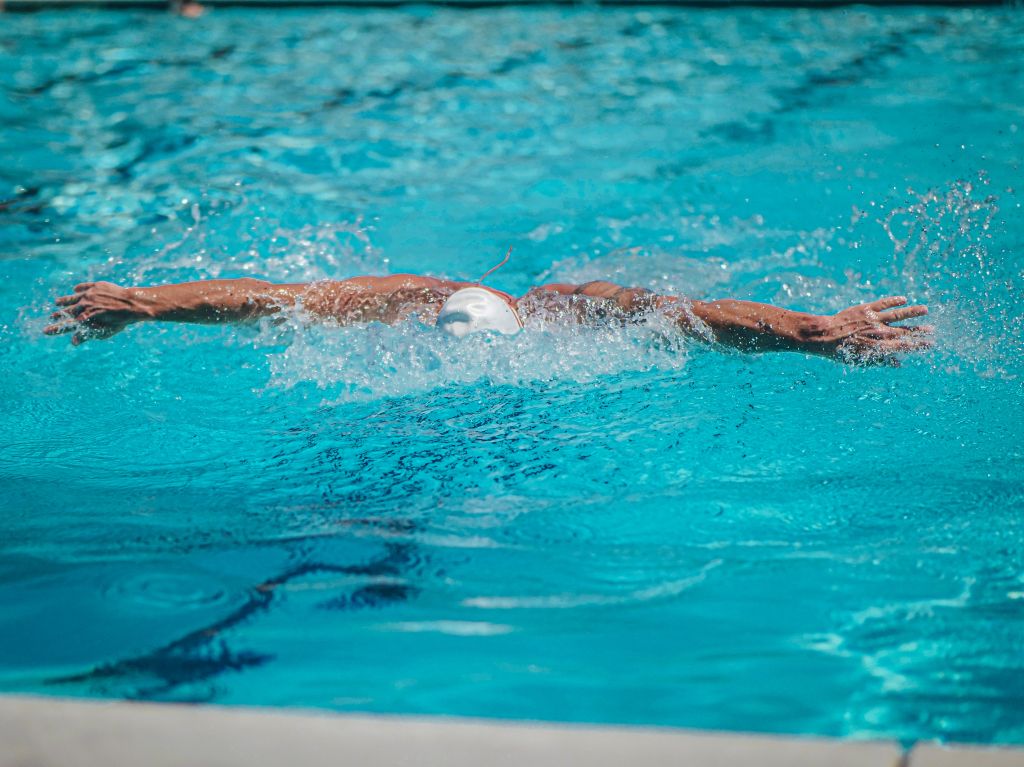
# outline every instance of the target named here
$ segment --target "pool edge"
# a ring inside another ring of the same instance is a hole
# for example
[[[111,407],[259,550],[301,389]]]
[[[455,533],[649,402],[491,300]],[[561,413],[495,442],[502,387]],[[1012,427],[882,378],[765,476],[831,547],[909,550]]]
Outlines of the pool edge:
[[[660,728],[567,725],[533,722],[345,714],[322,711],[72,699],[0,694],[0,767],[118,765],[244,765],[251,767],[288,763],[289,767],[316,767],[350,762],[365,767],[399,764],[502,767],[509,764],[536,767],[577,764],[593,767],[648,764],[684,764],[688,767],[719,766],[797,767],[826,764],[830,767],[1007,767],[1024,764],[1024,749],[921,745],[906,754],[895,741],[860,741]]]

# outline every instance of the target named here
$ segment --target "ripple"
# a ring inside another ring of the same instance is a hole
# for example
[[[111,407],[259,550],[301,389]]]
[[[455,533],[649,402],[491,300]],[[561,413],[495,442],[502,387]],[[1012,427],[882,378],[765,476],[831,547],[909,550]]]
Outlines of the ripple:
[[[130,576],[109,584],[103,588],[103,597],[129,607],[139,607],[147,609],[183,608],[190,609],[203,609],[226,603],[230,600],[231,592],[225,585],[208,576],[175,572],[158,572]]]
[[[561,609],[596,606],[636,604],[665,599],[670,599],[679,595],[705,580],[707,573],[721,565],[723,560],[714,560],[703,567],[696,575],[686,578],[660,583],[621,595],[601,594],[566,594],[515,596],[473,597],[463,600],[462,606],[490,609]]]

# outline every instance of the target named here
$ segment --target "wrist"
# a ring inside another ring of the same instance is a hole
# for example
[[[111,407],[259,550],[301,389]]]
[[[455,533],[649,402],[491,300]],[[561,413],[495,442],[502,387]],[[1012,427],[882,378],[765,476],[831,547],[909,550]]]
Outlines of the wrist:
[[[804,345],[819,345],[828,340],[829,330],[831,323],[831,317],[825,315],[801,314],[796,325],[795,340]]]
[[[133,322],[138,322],[159,319],[164,308],[158,294],[154,288],[130,288],[128,292],[128,301]]]
[[[799,347],[801,351],[831,358],[837,353],[841,340],[837,333],[835,317],[828,315],[804,315],[800,323],[799,332]]]

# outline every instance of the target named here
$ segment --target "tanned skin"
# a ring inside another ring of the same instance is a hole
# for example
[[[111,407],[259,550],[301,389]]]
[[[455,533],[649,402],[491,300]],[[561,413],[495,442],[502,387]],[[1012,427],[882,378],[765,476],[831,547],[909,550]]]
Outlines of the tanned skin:
[[[75,286],[72,294],[56,298],[58,309],[50,316],[55,322],[43,330],[48,335],[70,334],[73,346],[89,340],[109,338],[135,322],[152,321],[199,323],[243,322],[271,316],[300,304],[309,316],[346,325],[376,321],[393,324],[415,315],[425,322],[433,319],[448,296],[458,289],[476,284],[402,273],[385,277],[366,276],[309,283],[277,284],[250,278],[205,281],[149,287],[124,287],[108,282],[86,282]],[[813,315],[759,303],[727,299],[701,302],[597,280],[583,285],[550,284],[535,288],[520,299],[487,287],[524,316],[551,301],[576,306],[576,322],[608,318],[640,321],[652,311],[660,311],[672,320],[682,333],[746,351],[794,351],[850,360],[886,361],[901,353],[930,347],[931,326],[900,326],[896,323],[928,314],[924,305],[908,306],[906,297],[892,296],[849,308],[833,315]]]

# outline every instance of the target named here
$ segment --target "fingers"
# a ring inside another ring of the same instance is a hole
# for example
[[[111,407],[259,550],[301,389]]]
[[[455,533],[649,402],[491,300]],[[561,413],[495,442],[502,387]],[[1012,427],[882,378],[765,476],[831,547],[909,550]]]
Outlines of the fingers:
[[[868,339],[880,340],[905,338],[908,334],[915,334],[921,336],[931,335],[935,329],[933,325],[908,326],[891,326],[884,324],[880,324],[856,335]]]
[[[927,307],[923,305],[915,305],[886,311],[879,313],[879,319],[884,323],[888,324],[904,320],[927,315],[928,311]]]
[[[74,286],[72,294],[56,297],[55,305],[62,308],[50,313],[50,319],[58,321],[42,329],[45,335],[58,335],[68,333],[80,328],[80,322],[87,320],[96,312],[89,312],[86,303],[80,303],[85,296],[85,292],[96,284],[93,282],[84,282]]]
[[[67,310],[59,310],[51,313],[50,319],[61,322],[82,323],[87,323],[92,319],[103,314],[105,310],[94,307],[88,307],[79,305]]]
[[[74,331],[79,327],[78,323],[74,321],[70,321],[62,323],[56,323],[45,327],[43,331],[45,335],[59,335]]]
[[[102,317],[104,310],[93,308],[82,311],[73,317],[63,312],[54,312],[50,318],[59,321],[44,327],[43,332],[48,335],[57,335],[79,330],[93,334],[106,331],[109,329]],[[97,317],[101,319],[94,322]]]
[[[69,319],[65,321],[45,326],[42,332],[47,335],[60,335],[74,332],[81,333],[93,334],[100,329],[86,326],[80,321],[76,319]]]
[[[73,346],[78,346],[88,340],[108,337],[116,333],[120,328],[108,328],[104,318],[105,310],[95,307],[94,302],[87,299],[87,292],[101,282],[83,282],[74,286],[72,294],[57,297],[54,302],[59,309],[51,313],[50,319],[56,321],[42,329],[44,334],[53,336],[72,333],[71,342]]]
[[[853,338],[840,347],[840,357],[846,361],[855,364],[887,364],[899,367],[898,355],[926,350],[935,345],[930,337],[930,326],[909,328],[894,328],[902,333],[885,337],[859,336]]]
[[[54,336],[73,333],[72,344],[76,346],[87,340],[106,337],[113,334],[110,329],[103,324],[102,317],[104,310],[93,307],[82,307],[76,306],[68,310],[60,310],[52,313],[50,318],[57,321],[43,328],[43,334]]]
[[[908,335],[912,335],[924,337],[933,335],[935,330],[935,326],[928,324],[926,325],[904,326],[886,326],[886,329],[896,334],[892,337],[904,338]]]
[[[105,314],[105,309],[95,308],[91,308],[78,315],[77,320],[80,324],[88,325],[94,328],[104,327],[107,323],[102,320],[98,322],[92,322],[95,318],[100,317]]]
[[[97,284],[94,282],[84,282],[74,286],[72,295],[58,296],[55,300],[56,305],[61,306],[69,306],[75,304],[83,297],[82,294]]]
[[[89,307],[84,304],[76,304],[67,308],[56,310],[50,314],[50,319],[57,320],[71,318],[79,316],[84,312],[90,311]],[[92,310],[94,313],[95,309]]]
[[[857,335],[863,339],[878,340],[897,338],[907,331],[901,327],[892,327],[882,324],[876,326],[858,333]]]
[[[907,297],[899,296],[888,296],[867,304],[867,307],[872,310],[878,312],[907,304]]]
[[[78,303],[66,308],[55,311],[50,314],[50,319],[57,321],[74,321],[83,322],[103,312],[102,310],[84,303]]]

